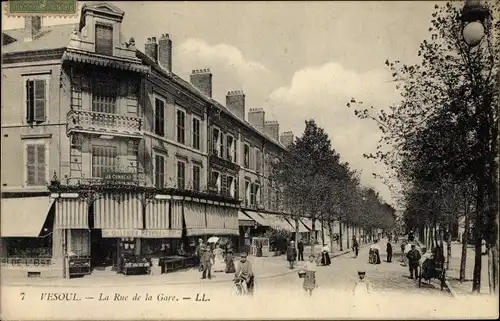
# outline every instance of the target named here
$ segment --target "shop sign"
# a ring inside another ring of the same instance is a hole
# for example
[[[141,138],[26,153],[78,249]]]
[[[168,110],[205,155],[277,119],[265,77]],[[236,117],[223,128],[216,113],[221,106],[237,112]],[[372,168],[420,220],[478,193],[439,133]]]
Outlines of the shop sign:
[[[104,178],[102,178],[106,181],[132,182],[136,180],[135,177],[134,173],[111,172],[110,172],[108,172],[104,174]]]
[[[125,237],[142,238],[176,238],[181,237],[181,230],[151,230],[129,229],[102,229],[102,236],[108,238],[121,238]]]
[[[50,258],[1,258],[0,262],[2,266],[23,267],[47,267],[53,264],[53,263]]]

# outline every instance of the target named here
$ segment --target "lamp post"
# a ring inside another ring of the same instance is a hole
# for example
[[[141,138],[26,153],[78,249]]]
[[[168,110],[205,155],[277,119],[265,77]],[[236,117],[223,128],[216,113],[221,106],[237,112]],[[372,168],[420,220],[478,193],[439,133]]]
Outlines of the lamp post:
[[[472,48],[480,44],[486,33],[485,24],[490,17],[490,10],[479,0],[466,0],[461,13],[463,39],[468,46]],[[488,160],[482,160],[480,166],[478,173],[478,205],[476,217],[475,240],[475,251],[476,249],[475,259],[473,285],[473,291],[480,292],[481,266],[481,245],[483,237],[481,229],[483,225],[483,211],[485,207],[482,200],[484,196],[484,183],[488,183],[488,179],[493,179],[493,187],[496,183],[493,177],[488,178],[485,172],[487,166],[496,162],[488,157]],[[498,226],[499,220],[497,211],[494,221],[494,232],[495,240],[490,239],[488,243],[491,249],[490,254],[494,254],[493,257],[494,262],[488,261],[493,264],[493,287],[496,293],[498,290],[498,245]],[[481,113],[488,112],[482,109],[479,103],[476,109],[476,116],[481,116]],[[479,138],[483,140],[488,137],[483,134],[484,130],[478,130]],[[498,157],[496,161],[498,167]],[[492,139],[498,139],[497,136]],[[486,124],[481,125],[483,128]],[[495,175],[491,172],[490,175]]]

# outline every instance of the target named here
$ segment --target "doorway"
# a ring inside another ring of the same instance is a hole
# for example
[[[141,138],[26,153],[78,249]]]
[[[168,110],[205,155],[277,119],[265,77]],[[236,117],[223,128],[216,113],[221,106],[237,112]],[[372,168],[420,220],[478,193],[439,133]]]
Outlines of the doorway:
[[[98,270],[104,270],[108,267],[113,267],[117,259],[116,253],[117,245],[117,239],[113,238],[106,238],[102,237],[102,229],[91,229],[91,261],[92,267]]]

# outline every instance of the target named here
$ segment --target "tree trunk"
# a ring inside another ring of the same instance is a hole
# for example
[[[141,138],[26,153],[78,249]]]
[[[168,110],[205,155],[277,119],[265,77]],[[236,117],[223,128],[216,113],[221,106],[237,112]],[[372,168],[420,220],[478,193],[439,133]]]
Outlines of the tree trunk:
[[[342,229],[342,223],[340,219],[339,220],[339,237],[340,247],[340,251],[343,251],[343,246]]]
[[[316,231],[315,228],[316,218],[314,217],[312,218],[311,219],[312,223],[311,227],[312,229],[310,235],[310,242],[311,248],[314,248],[315,244],[315,235]]]
[[[468,242],[469,238],[470,226],[469,218],[470,220],[469,209],[469,205],[465,199],[465,215],[464,232],[462,236],[462,251],[461,255],[460,274],[460,282],[464,282],[465,280],[466,265],[467,255]]]
[[[349,227],[346,222],[346,242],[347,240],[346,246],[348,250],[350,248],[349,233]]]
[[[299,219],[298,215],[295,215],[294,219],[295,221],[295,243],[296,247],[298,245],[299,237]],[[288,247],[288,244],[287,245]]]
[[[482,179],[479,179],[479,184],[477,192],[476,207],[476,215],[474,231],[475,251],[475,259],[474,266],[472,291],[478,293],[480,292],[481,282],[482,255],[481,253],[482,241],[482,225],[483,203],[484,199],[483,198],[484,189],[482,185]]]
[[[450,225],[448,229],[447,246],[447,260],[446,269],[449,270],[450,266],[450,262],[452,255],[452,250],[451,243],[452,237],[451,233],[452,229],[451,222]]]
[[[324,227],[324,221],[322,218],[320,222],[321,224],[321,236],[322,242],[320,243],[325,244],[326,244],[325,238]]]
[[[330,238],[330,248],[332,252],[333,250],[333,243],[334,241],[332,227],[332,223],[329,219],[328,222],[328,227]]]

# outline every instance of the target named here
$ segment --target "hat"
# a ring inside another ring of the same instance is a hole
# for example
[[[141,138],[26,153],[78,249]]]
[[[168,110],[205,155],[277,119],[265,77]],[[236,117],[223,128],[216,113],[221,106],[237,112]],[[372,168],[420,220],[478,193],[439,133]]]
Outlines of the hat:
[[[360,270],[362,271],[358,271],[358,275],[365,275],[366,273],[367,272]]]

